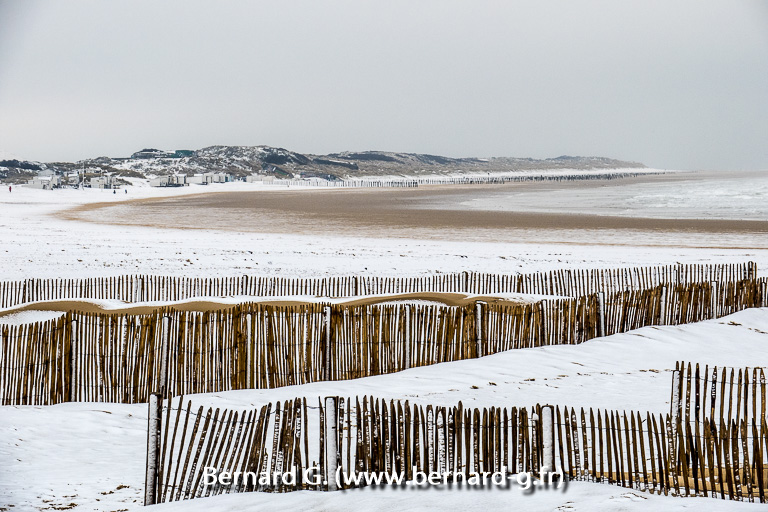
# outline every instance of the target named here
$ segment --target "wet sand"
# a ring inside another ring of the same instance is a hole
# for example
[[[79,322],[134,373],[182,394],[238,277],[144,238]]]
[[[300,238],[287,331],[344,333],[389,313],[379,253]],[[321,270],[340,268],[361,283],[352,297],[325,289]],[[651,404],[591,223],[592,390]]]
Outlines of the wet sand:
[[[611,181],[531,182],[497,185],[436,186],[407,189],[328,189],[206,193],[168,198],[136,200],[109,204],[89,204],[64,213],[65,218],[121,225],[139,225],[163,228],[200,229],[247,232],[454,240],[462,241],[528,242],[627,245],[671,245],[695,247],[750,248],[768,248],[768,221],[754,220],[648,218],[567,213],[492,211],[453,208],[467,199],[513,191],[545,191],[591,187],[614,187],[635,183],[683,181],[690,178],[682,175],[644,176]]]

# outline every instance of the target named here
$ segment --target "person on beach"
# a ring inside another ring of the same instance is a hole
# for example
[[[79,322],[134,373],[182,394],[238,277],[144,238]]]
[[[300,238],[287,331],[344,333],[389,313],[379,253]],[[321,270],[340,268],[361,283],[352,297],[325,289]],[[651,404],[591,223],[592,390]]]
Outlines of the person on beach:
[[[12,191],[12,186],[9,186],[9,193],[13,192]]]

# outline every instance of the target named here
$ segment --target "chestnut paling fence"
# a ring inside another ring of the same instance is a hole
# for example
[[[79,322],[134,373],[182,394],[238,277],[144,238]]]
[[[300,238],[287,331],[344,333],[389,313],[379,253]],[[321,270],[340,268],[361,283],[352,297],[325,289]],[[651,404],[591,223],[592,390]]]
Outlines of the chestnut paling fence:
[[[601,292],[607,295],[622,291],[648,289],[660,285],[672,287],[682,284],[716,281],[721,282],[733,282],[756,278],[756,263],[750,262],[735,264],[678,265],[609,269],[568,269],[525,274],[496,274],[469,272],[453,273],[422,277],[395,277],[343,276],[319,278],[294,278],[245,276],[212,278],[197,278],[147,275],[129,275],[99,278],[67,279],[34,279],[0,282],[0,307],[5,308],[36,301],[85,298],[98,299],[112,299],[131,302],[183,300],[196,297],[261,296],[309,295],[330,297],[427,292],[506,293],[527,293],[576,297]]]
[[[739,424],[743,418],[750,422],[765,421],[767,404],[765,372],[764,367],[751,367],[743,368],[721,367],[678,362],[673,375],[671,409],[673,414],[682,418],[685,423],[701,423],[711,420],[718,424],[732,420]]]
[[[703,495],[764,503],[768,477],[765,378],[762,368],[711,368],[679,364],[673,378],[671,411],[668,415],[554,407],[552,439],[540,420],[548,407],[464,409],[358,397],[313,404],[301,398],[244,412],[183,406],[182,394],[254,388],[268,388],[326,380],[350,379],[399,371],[407,368],[476,357],[517,348],[580,343],[600,335],[622,332],[648,325],[681,324],[719,317],[742,309],[767,306],[766,279],[754,279],[754,264],[726,266],[678,266],[610,271],[558,272],[525,276],[490,276],[462,274],[418,281],[379,281],[381,293],[410,292],[442,282],[479,293],[518,291],[578,296],[524,304],[494,303],[458,307],[408,303],[359,306],[316,304],[285,306],[245,303],[204,313],[163,308],[144,315],[69,313],[57,320],[0,328],[0,404],[51,404],[69,401],[143,402],[157,396],[148,452],[158,455],[146,481],[151,500],[168,501],[245,490],[279,491],[324,487],[300,476],[298,480],[242,481],[236,485],[205,485],[203,468],[273,474],[316,465],[322,474],[338,467],[353,480],[341,481],[341,487],[358,486],[355,476],[383,471],[413,478],[412,470],[460,473],[538,471],[543,466],[546,441],[551,440],[555,460],[567,478],[605,482],[671,495]],[[231,280],[199,280],[194,286],[177,281],[117,287],[136,298],[234,294],[258,282],[245,277]],[[272,289],[311,294],[290,280]],[[346,285],[363,294],[361,278],[349,278]],[[166,409],[157,410],[165,397]]]
[[[386,485],[388,475],[412,481],[418,472],[439,474],[438,480],[476,485],[480,473],[495,473],[503,477],[525,471],[540,476],[544,466],[559,469],[566,479],[603,482],[665,495],[684,496],[710,496],[724,499],[765,502],[768,490],[767,429],[764,416],[683,421],[680,415],[601,410],[555,406],[466,408],[460,403],[452,408],[367,397],[333,397],[313,403],[303,398],[268,404],[258,409],[237,411],[184,404],[182,397],[150,404],[150,420],[146,502],[151,503],[180,500],[233,492],[259,491],[328,490],[363,486],[377,482],[364,479],[366,475],[380,475]],[[208,481],[205,474],[226,477]],[[548,413],[551,420],[549,429],[545,424]],[[341,478],[333,479],[337,467]]]
[[[208,312],[180,311],[164,307],[145,315],[70,313],[59,319],[17,326],[4,326],[0,332],[0,400],[1,404],[41,405],[72,401],[145,402],[151,392],[161,392],[165,397],[183,394],[255,388],[269,388],[327,380],[349,379],[395,372],[408,368],[477,357],[513,349],[558,344],[577,344],[604,334],[622,332],[648,325],[688,323],[724,315],[746,308],[766,306],[765,280],[745,280],[732,283],[697,283],[616,293],[602,300],[598,294],[524,304],[497,303],[450,306],[427,305],[422,303],[357,306],[314,304],[282,306],[249,303]]]
[[[766,286],[766,277],[761,279],[723,282],[713,281],[673,285],[658,285],[651,288],[626,290],[608,296],[605,311],[606,335],[623,332],[649,325],[679,325],[717,318],[752,307],[764,307],[768,305],[768,292]]]
[[[269,388],[327,380],[341,380],[395,372],[408,368],[476,357],[508,349],[558,343],[579,343],[596,336],[596,300],[594,296],[532,304],[454,307],[417,304],[346,307],[317,304],[289,306],[245,304],[217,311],[195,312],[162,309],[149,315],[68,314],[61,319],[17,327],[5,327],[2,332],[3,349],[0,364],[0,398],[3,404],[51,404],[69,401],[145,402],[150,393],[160,391],[166,396],[237,389]],[[551,317],[562,319],[565,310],[570,325],[548,332],[544,321]],[[487,328],[478,329],[478,317]]]
[[[768,424],[766,420],[766,382],[763,368],[712,368],[678,362],[672,377],[670,414],[655,414],[554,406],[465,408],[461,402],[452,407],[426,405],[371,397],[327,398],[314,404],[304,397],[265,405],[257,410],[237,411],[192,405],[181,397],[163,402],[159,395],[150,405],[146,500],[151,503],[187,499],[232,492],[342,489],[370,484],[364,475],[391,475],[396,483],[416,478],[414,471],[450,476],[445,481],[476,485],[480,473],[507,475],[527,471],[538,475],[546,467],[559,470],[566,479],[604,482],[659,494],[679,496],[708,496],[724,499],[765,502],[768,489]],[[340,480],[333,479],[334,467],[340,469]],[[218,477],[206,482],[205,473]]]

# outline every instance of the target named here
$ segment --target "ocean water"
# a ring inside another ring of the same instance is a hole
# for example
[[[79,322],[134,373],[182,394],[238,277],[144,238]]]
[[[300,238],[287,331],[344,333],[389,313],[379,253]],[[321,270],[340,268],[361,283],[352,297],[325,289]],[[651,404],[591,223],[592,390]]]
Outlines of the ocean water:
[[[568,213],[647,218],[682,219],[768,220],[768,171],[758,172],[737,171],[716,173],[691,173],[660,181],[635,183],[619,180],[600,182],[571,182],[573,187],[562,182],[561,186],[521,187],[517,190],[492,191],[465,197],[461,201],[448,204],[438,201],[430,204],[429,208],[440,208],[495,211]]]

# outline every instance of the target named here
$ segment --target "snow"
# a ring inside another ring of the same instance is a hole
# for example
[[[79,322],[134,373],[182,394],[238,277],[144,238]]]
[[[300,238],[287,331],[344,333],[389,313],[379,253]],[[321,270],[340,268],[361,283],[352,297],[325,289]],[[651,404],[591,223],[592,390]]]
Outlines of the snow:
[[[199,307],[204,310],[247,303],[277,303],[336,304],[351,303],[356,306],[362,303],[381,306],[402,304],[426,306],[442,306],[446,304],[467,303],[479,300],[490,301],[506,301],[518,303],[528,303],[546,299],[566,298],[561,296],[514,293],[481,295],[474,295],[462,293],[426,293],[395,295],[391,294],[373,295],[362,295],[350,297],[332,297],[301,295],[266,296],[236,295],[223,297],[213,296],[202,296],[176,301],[157,301],[127,302],[116,299],[99,299],[81,298],[31,301],[0,310],[0,325],[16,325],[48,320],[60,317],[67,311],[73,309],[87,311],[97,309],[105,312],[138,310],[146,308],[175,307],[190,305],[192,309]]]
[[[36,322],[47,321],[61,317],[65,313],[57,311],[47,311],[27,310],[9,314],[3,314],[3,310],[0,310],[0,325],[19,325]]]
[[[706,498],[677,499],[647,494],[628,489],[584,482],[569,482],[566,488],[559,490],[552,489],[538,490],[531,494],[514,484],[508,489],[489,488],[468,491],[464,489],[448,489],[440,486],[427,489],[375,489],[367,488],[329,493],[321,493],[306,491],[283,494],[225,495],[199,500],[164,504],[156,509],[169,512],[180,511],[188,512],[197,511],[215,512],[226,511],[281,512],[286,510],[370,512],[412,511],[425,512],[450,510],[463,511],[524,510],[533,512],[540,511],[624,511],[647,510],[654,508],[670,511],[695,510],[703,512],[707,511],[734,510],[737,506],[746,511],[757,510],[762,505],[727,502]]]
[[[243,409],[295,397],[345,396],[371,394],[383,398],[402,398],[415,403],[452,405],[460,400],[467,406],[529,406],[538,403],[662,412],[668,411],[672,368],[677,360],[695,358],[695,362],[741,367],[768,364],[768,309],[752,309],[720,319],[682,326],[647,327],[636,331],[588,341],[582,345],[542,347],[505,352],[480,359],[454,362],[352,381],[317,383],[272,390],[247,390],[187,396],[194,404]],[[68,403],[52,406],[5,406],[0,422],[0,508],[15,505],[11,510],[34,510],[77,504],[77,511],[139,510],[143,490],[146,441],[147,408],[145,404]],[[665,498],[615,486],[570,482],[565,493],[546,489],[527,496],[519,490],[364,490],[330,493],[304,492],[281,495],[255,493],[193,500],[181,503],[158,505],[157,510],[363,510],[439,510],[452,509],[473,511],[525,509],[550,511],[562,506],[576,510],[648,510],[650,506],[669,510],[688,509],[713,510],[734,509],[748,505],[705,498]]]
[[[60,215],[66,209],[91,203],[228,191],[280,189],[257,183],[233,183],[165,189],[146,187],[146,181],[134,180],[128,194],[106,190],[42,190],[14,187],[12,194],[0,189],[0,259],[4,279],[94,277],[133,273],[215,277],[247,274],[304,277],[358,274],[405,276],[467,271],[508,273],[570,268],[591,268],[682,263],[720,263],[757,261],[759,275],[768,275],[767,241],[754,234],[717,236],[716,247],[701,247],[677,234],[660,234],[658,246],[643,245],[628,232],[610,239],[615,245],[594,245],[596,233],[579,232],[570,238],[543,239],[536,234],[517,242],[309,235],[118,226],[67,220]],[[753,309],[716,320],[682,326],[656,326],[589,341],[580,345],[531,348],[351,381],[319,383],[268,390],[246,390],[190,396],[195,404],[242,409],[296,397],[371,395],[434,405],[529,406],[537,403],[658,412],[668,412],[672,368],[678,359],[719,366],[768,366],[768,309]],[[69,403],[52,406],[3,406],[0,410],[0,510],[138,510],[143,496],[147,411],[143,404]],[[472,491],[440,489],[413,491],[365,489],[345,492],[229,495],[157,506],[157,510],[209,511],[242,510],[478,510],[701,510],[748,509],[751,505],[705,498],[664,498],[614,486],[572,481],[565,492],[547,490],[528,495],[517,489]],[[765,179],[709,177],[683,195],[672,186],[611,188],[592,193],[579,188],[577,202],[565,194],[557,201],[576,211],[604,214],[695,217],[768,220]],[[468,197],[461,209],[536,208],[542,196]],[[0,317],[1,326],[56,318],[61,312],[28,310]],[[120,301],[94,301],[106,308],[123,307]],[[243,298],[233,297],[215,300],[226,304]]]
[[[768,242],[752,234],[710,235],[658,234],[658,245],[650,246],[633,232],[609,233],[611,245],[589,245],[600,238],[602,233],[576,230],[571,233],[530,231],[515,242],[473,241],[449,239],[380,238],[229,231],[197,229],[193,236],[186,230],[76,222],[61,218],[60,211],[90,203],[123,201],[127,199],[177,196],[199,193],[252,190],[274,190],[278,187],[253,183],[237,182],[175,188],[129,187],[128,194],[95,189],[50,191],[15,187],[12,193],[0,190],[0,240],[14,240],[0,246],[5,279],[111,276],[131,273],[198,276],[230,276],[243,274],[300,277],[359,274],[374,275],[417,275],[469,271],[505,273],[530,272],[560,268],[594,268],[679,263],[716,263],[757,261],[759,275],[765,275],[768,268]],[[309,186],[307,193],[324,193]]]

